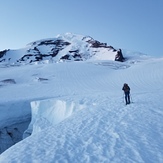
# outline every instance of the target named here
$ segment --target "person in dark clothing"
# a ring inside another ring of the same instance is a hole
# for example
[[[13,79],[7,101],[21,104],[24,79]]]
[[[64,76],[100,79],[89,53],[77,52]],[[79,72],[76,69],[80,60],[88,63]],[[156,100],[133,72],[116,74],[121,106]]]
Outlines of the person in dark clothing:
[[[129,104],[130,104],[130,86],[129,88],[128,84],[125,83],[123,86],[122,90],[124,91],[125,97],[126,105]]]

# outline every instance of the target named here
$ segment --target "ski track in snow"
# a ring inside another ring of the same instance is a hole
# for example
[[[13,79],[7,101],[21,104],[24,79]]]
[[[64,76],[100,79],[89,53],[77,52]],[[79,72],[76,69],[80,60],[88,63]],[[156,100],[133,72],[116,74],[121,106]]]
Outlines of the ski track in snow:
[[[51,126],[44,130],[25,139],[9,149],[0,156],[0,162],[5,158],[7,163],[14,162],[26,162],[27,157],[29,162],[52,162],[59,163],[63,162],[84,163],[94,162],[101,163],[118,163],[122,162],[129,163],[159,163],[163,162],[163,155],[161,151],[163,148],[163,122],[162,118],[163,114],[162,107],[160,106],[160,102],[163,96],[163,92],[161,88],[163,83],[163,75],[159,71],[163,71],[162,62],[152,62],[147,64],[151,64],[151,67],[145,64],[132,66],[125,69],[116,69],[113,72],[112,65],[108,66],[100,64],[84,63],[66,63],[62,65],[62,69],[60,69],[60,64],[53,65],[54,72],[49,75],[54,76],[52,81],[47,82],[55,82],[53,88],[45,89],[47,94],[52,94],[51,91],[53,91],[54,95],[66,101],[77,101],[87,107],[83,110],[79,111],[55,126]],[[131,91],[132,101],[131,105],[124,105],[122,88],[123,82],[128,82],[131,87]],[[9,151],[10,155],[9,161],[6,157]],[[32,147],[37,145],[37,149]],[[154,84],[157,87],[153,88]],[[159,65],[160,69],[158,70]]]

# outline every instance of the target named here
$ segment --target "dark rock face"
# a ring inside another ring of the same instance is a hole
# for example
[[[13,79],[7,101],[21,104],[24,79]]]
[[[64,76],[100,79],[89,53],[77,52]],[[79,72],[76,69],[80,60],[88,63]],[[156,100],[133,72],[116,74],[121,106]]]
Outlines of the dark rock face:
[[[117,52],[116,56],[115,57],[115,61],[118,61],[123,62],[125,59],[123,56],[121,49],[120,48]]]
[[[6,56],[6,54],[9,50],[10,49],[6,50],[0,51],[0,62],[6,61],[5,60],[3,57],[5,54]]]
[[[34,47],[35,48],[31,48],[27,50],[27,52],[28,54],[23,55],[23,56],[18,62],[24,61],[31,60],[29,59],[34,58],[30,61],[28,62],[32,63],[31,62],[39,61],[43,60],[47,58],[52,58],[58,55],[59,51],[63,50],[66,46],[70,45],[70,43],[68,42],[66,42],[62,40],[44,40],[46,41],[42,41],[37,44],[36,43],[36,42],[33,43]],[[40,50],[38,49],[41,49],[41,46],[48,46],[50,47],[50,51],[48,53],[44,53]]]
[[[78,50],[74,50],[70,51],[72,50],[68,51],[69,54],[67,54],[61,57],[60,60],[68,60],[81,61],[83,60],[81,55],[79,54],[79,50],[77,49]]]

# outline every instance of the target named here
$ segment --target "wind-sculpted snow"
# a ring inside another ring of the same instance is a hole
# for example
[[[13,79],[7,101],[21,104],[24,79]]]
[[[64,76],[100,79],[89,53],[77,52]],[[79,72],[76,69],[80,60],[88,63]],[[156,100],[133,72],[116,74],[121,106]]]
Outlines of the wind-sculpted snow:
[[[163,103],[162,99],[163,95],[163,91],[162,87],[163,83],[163,59],[146,58],[146,59],[140,57],[137,59],[135,58],[124,63],[119,63],[113,61],[75,62],[27,65],[26,66],[1,68],[3,70],[0,76],[1,80],[10,78],[15,80],[17,84],[8,85],[0,87],[3,95],[0,101],[4,102],[7,98],[13,101],[17,99],[32,101],[31,105],[32,113],[32,120],[28,130],[31,135],[13,146],[0,155],[0,162],[15,163],[43,162],[50,163],[54,162],[83,163],[107,163],[111,162],[116,163],[159,163],[163,162],[163,157],[162,153],[163,149]],[[122,90],[122,85],[127,82],[131,89],[131,104],[126,106],[124,102],[124,96]],[[35,80],[40,78],[49,79],[47,80]],[[9,93],[12,92],[15,96]]]
[[[51,125],[52,126],[59,123],[73,114],[73,113],[82,109],[86,107],[85,106],[81,104],[70,101],[72,102],[67,101],[52,99],[47,99],[49,100],[35,101],[31,102],[31,108],[32,118],[28,128],[25,132],[24,134],[24,138],[32,134],[38,133],[38,132],[42,130],[46,127]]]

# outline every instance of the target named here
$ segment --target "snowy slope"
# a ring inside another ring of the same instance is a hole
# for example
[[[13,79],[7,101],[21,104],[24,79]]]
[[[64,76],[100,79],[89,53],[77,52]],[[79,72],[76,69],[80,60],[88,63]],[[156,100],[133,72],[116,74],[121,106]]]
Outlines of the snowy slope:
[[[163,83],[163,58],[150,58],[142,56],[131,56],[130,60],[124,63],[116,62],[102,59],[98,60],[83,62],[43,63],[30,65],[5,67],[1,65],[1,70],[0,79],[14,79],[17,84],[6,84],[2,83],[0,88],[3,95],[0,100],[1,104],[0,109],[1,113],[0,120],[2,122],[11,123],[10,120],[13,115],[12,109],[16,110],[13,120],[17,120],[22,117],[22,108],[25,117],[29,117],[32,106],[32,120],[29,128],[31,132],[33,131],[32,135],[20,142],[10,148],[0,155],[0,163],[18,163],[45,162],[50,163],[54,162],[87,163],[97,162],[132,163],[159,163],[163,162],[163,117],[163,103],[162,99],[163,95],[163,91],[162,87]],[[133,103],[126,106],[124,103],[124,98],[122,90],[122,86],[126,81],[131,88],[131,99]],[[4,108],[8,107],[8,102],[22,105],[23,101],[30,105],[20,108],[12,106],[8,110],[9,114],[5,114],[5,119],[3,119]]]
[[[105,43],[102,43],[96,40],[89,36],[86,36],[69,33],[64,33],[66,34],[59,35],[54,38],[43,39],[29,43],[25,48],[14,50],[8,50],[0,51],[0,62],[11,65],[18,65],[36,62],[41,62],[48,61],[52,62],[67,61],[83,61],[88,60],[101,59],[101,56],[103,59],[110,60],[114,60],[117,53],[117,50],[112,47],[113,46],[109,46]]]

